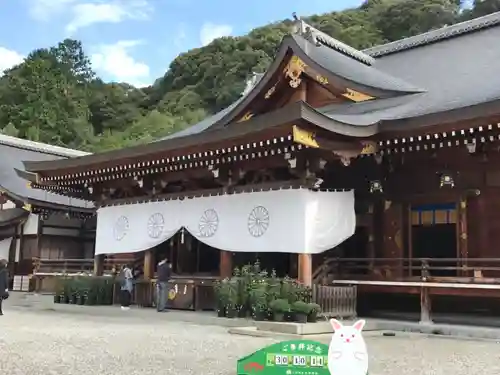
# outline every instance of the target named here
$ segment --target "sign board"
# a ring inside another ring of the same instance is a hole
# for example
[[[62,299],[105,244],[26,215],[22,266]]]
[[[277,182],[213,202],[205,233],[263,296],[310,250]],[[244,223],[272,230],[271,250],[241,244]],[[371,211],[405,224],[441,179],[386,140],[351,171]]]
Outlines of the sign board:
[[[282,342],[268,346],[238,360],[237,365],[237,375],[330,375],[328,368],[328,345],[313,341],[307,340],[294,340]]]

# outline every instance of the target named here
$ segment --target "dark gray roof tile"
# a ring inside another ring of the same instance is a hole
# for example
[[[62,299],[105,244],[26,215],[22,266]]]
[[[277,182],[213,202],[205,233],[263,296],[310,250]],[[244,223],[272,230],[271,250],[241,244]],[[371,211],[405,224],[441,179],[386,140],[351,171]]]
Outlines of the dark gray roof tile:
[[[497,63],[500,59],[500,48],[498,42],[500,38],[500,27],[491,27],[467,34],[462,34],[460,38],[447,39],[438,43],[428,44],[417,48],[404,50],[398,53],[386,55],[378,58],[375,67],[382,71],[387,72],[426,89],[426,93],[419,95],[411,104],[393,111],[390,117],[394,119],[406,118],[461,108],[492,101],[500,98],[500,77],[497,73]]]
[[[359,85],[379,90],[403,93],[411,93],[424,91],[422,89],[415,86],[392,74],[378,70],[376,67],[367,65],[332,49],[324,46],[317,46],[299,35],[293,35],[294,40],[304,52],[308,56],[316,63],[332,74]]]
[[[366,49],[362,52],[374,57],[378,57],[422,46],[452,38],[490,27],[500,25],[500,12],[496,12],[491,14],[471,20],[434,30],[422,34]]]

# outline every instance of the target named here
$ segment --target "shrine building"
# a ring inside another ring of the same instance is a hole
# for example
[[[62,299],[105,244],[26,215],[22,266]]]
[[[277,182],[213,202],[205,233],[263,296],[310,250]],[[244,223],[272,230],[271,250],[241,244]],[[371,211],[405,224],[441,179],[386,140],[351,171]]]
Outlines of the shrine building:
[[[152,143],[101,153],[56,160],[25,161],[25,178],[32,182],[32,187],[97,204],[96,271],[101,273],[103,258],[125,254],[143,265],[145,279],[154,278],[156,262],[165,254],[173,261],[175,274],[191,277],[227,277],[235,267],[257,258],[268,268],[275,268],[279,274],[293,276],[305,283],[358,285],[360,294],[419,294],[425,285],[424,301],[430,295],[500,296],[496,286],[500,280],[500,263],[495,244],[500,242],[500,124],[500,77],[493,69],[500,56],[500,12],[359,52],[298,19],[293,33],[284,37],[271,65],[263,74],[255,75],[241,97],[229,107],[191,127]]]
[[[0,166],[0,259],[8,260],[10,275],[17,280],[32,273],[34,261],[41,258],[52,260],[56,268],[62,271],[66,259],[72,259],[80,263],[82,259],[92,260],[94,253],[95,231],[95,209],[93,203],[73,197],[64,196],[39,189],[30,189],[30,183],[23,178],[25,172],[23,161],[42,161],[57,160],[86,155],[88,153],[25,140],[0,134],[0,155],[2,159]],[[15,283],[14,289],[21,288],[21,283]],[[24,290],[28,287],[27,283],[23,283]]]

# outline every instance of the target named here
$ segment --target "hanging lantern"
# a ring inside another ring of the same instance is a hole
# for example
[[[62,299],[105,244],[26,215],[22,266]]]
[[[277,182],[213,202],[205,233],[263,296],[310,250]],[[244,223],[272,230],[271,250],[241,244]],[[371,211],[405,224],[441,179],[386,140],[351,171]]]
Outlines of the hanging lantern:
[[[383,188],[382,184],[380,180],[374,180],[370,181],[370,193],[381,193],[383,192]]]
[[[444,172],[443,172],[440,177],[440,186],[441,188],[445,187],[449,187],[453,188],[455,185],[454,179],[452,175],[450,173]]]

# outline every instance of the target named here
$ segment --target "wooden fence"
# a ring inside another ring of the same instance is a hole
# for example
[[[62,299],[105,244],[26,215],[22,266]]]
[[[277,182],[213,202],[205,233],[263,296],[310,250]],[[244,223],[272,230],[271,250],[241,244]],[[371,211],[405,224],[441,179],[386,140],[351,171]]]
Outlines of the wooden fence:
[[[314,284],[312,290],[312,296],[313,302],[318,304],[321,308],[323,316],[327,318],[354,318],[357,314],[357,286],[331,286]]]

